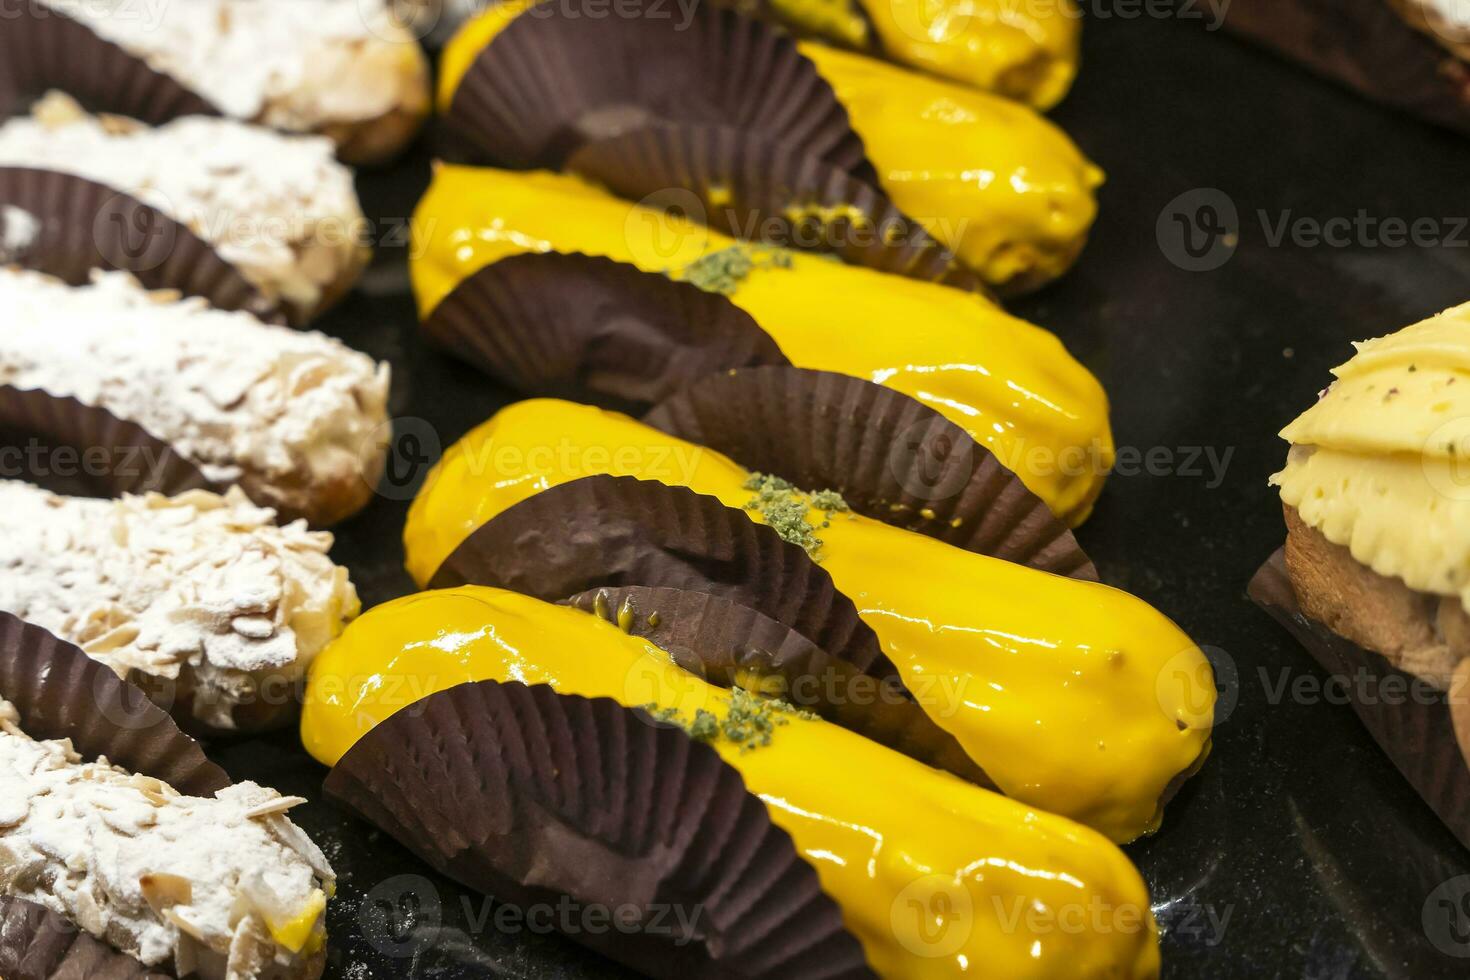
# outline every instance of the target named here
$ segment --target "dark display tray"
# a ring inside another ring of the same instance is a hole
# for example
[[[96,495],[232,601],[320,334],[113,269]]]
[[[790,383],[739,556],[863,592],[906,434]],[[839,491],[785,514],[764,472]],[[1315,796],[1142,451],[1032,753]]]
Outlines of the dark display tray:
[[[1107,581],[1136,593],[1171,615],[1210,653],[1225,686],[1213,757],[1171,804],[1161,833],[1128,849],[1149,881],[1164,937],[1165,977],[1347,977],[1464,975],[1470,962],[1470,886],[1470,855],[1439,825],[1291,638],[1244,597],[1247,580],[1284,537],[1279,506],[1265,480],[1284,459],[1276,431],[1309,403],[1356,339],[1385,333],[1470,297],[1469,142],[1371,106],[1192,19],[1149,19],[1144,4],[1104,3],[1088,21],[1081,84],[1054,116],[1108,172],[1099,226],[1079,268],[1060,284],[1012,308],[1057,332],[1108,386],[1122,457],[1096,514],[1079,533]],[[603,977],[622,972],[541,926],[498,931],[490,904],[430,872],[400,847],[319,801],[295,812],[343,875],[331,915],[330,978]],[[324,329],[393,364],[397,442],[383,496],[340,530],[335,557],[349,566],[368,607],[411,590],[399,539],[408,499],[436,453],[509,399],[507,393],[419,341],[407,282],[404,226],[428,177],[427,153],[389,171],[361,177],[368,213],[380,221],[380,256],[361,289],[327,319]],[[318,800],[323,774],[289,734],[212,748],[230,773]],[[1392,246],[1386,219],[1431,221],[1439,244]],[[1346,238],[1318,244],[1277,227],[1297,220],[1348,222]],[[1188,225],[1196,234],[1188,251],[1178,235]],[[1225,229],[1213,251],[1206,229]]]

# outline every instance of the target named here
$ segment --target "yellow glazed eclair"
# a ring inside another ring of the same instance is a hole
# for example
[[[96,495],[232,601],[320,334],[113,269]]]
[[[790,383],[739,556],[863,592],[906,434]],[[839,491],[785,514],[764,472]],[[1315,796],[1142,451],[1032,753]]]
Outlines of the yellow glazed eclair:
[[[854,514],[825,512],[802,493],[762,500],[748,471],[714,451],[677,439],[623,415],[565,401],[538,399],[512,404],[451,448],[431,473],[410,512],[404,535],[409,570],[424,586],[447,556],[478,527],[541,490],[594,474],[636,477],[691,488],[771,524],[788,539],[804,545],[853,603],[931,719],[952,734],[1002,791],[1024,802],[1077,820],[1123,842],[1157,828],[1169,786],[1199,763],[1208,746],[1215,694],[1205,656],[1174,624],[1140,600],[1107,586],[1056,576],[974,553]],[[806,504],[807,522],[791,519],[792,504]]]
[[[1061,101],[1074,82],[1078,68],[1082,13],[1074,0],[1028,5],[1003,0],[772,0],[768,14],[804,36],[833,43],[848,49],[875,52],[892,61],[1046,110]],[[485,5],[461,0],[404,0],[400,7],[428,8],[424,20],[452,30]]]
[[[805,42],[799,48],[832,87],[877,172],[880,189],[989,284],[1008,291],[1031,290],[1064,273],[1079,255],[1097,212],[1094,192],[1104,177],[1060,129],[1024,105],[945,81],[919,75],[865,56]],[[513,18],[527,8],[521,4],[499,4],[468,24],[445,49],[439,91],[440,111],[447,112],[469,67]]]
[[[918,69],[1029,104],[1045,111],[1064,98],[1074,81],[1078,67],[1082,14],[1074,0],[1059,0],[1055,3],[1024,4],[1006,0],[870,0],[860,3],[871,22],[882,52],[893,60]]]
[[[553,251],[603,256],[719,291],[754,318],[795,365],[838,372],[880,383],[914,397],[959,425],[990,450],[1059,516],[1074,525],[1087,518],[1114,457],[1106,396],[1095,378],[1073,359],[1054,335],[1012,316],[976,294],[842,264],[816,255],[737,243],[701,225],[622,201],[573,176],[441,165],[415,216],[411,272],[421,313],[426,319],[463,280],[494,262],[517,254]]]
[[[1039,812],[909,759],[827,722],[783,711],[767,744],[719,736],[709,743],[743,778],[818,875],[877,974],[886,977],[941,978],[968,976],[981,964],[986,974],[1011,978],[1076,977],[1153,978],[1159,970],[1157,933],[1144,884],[1125,856],[1102,836],[1063,818]],[[552,685],[560,693],[613,698],[626,706],[668,711],[689,720],[707,711],[717,726],[725,720],[737,695],[713,687],[673,664],[665,652],[591,615],[501,590],[470,587],[410,596],[374,609],[347,630],[313,666],[302,727],[303,743],[318,760],[332,766],[375,725],[426,696],[465,682],[492,680]],[[915,908],[931,913],[919,922]]]

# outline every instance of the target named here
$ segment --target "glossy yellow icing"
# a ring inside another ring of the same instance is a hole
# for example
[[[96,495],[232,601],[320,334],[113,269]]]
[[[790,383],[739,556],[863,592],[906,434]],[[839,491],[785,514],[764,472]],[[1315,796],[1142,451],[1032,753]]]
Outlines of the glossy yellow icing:
[[[1332,371],[1337,379],[1319,401],[1280,433],[1293,446],[1285,469],[1272,477],[1286,503],[1296,508],[1304,521],[1381,575],[1400,578],[1414,590],[1456,597],[1470,610],[1470,303],[1385,337],[1357,344],[1357,355]]]
[[[1012,0],[869,0],[864,4],[885,53],[896,61],[974,87],[1028,103],[1042,110],[1052,107],[1066,95],[1077,73],[1082,15],[1075,0],[1023,3]]]
[[[898,207],[921,224],[992,285],[1015,289],[1033,288],[1064,273],[1079,255],[1096,214],[1095,192],[1103,173],[1083,156],[1066,134],[1029,108],[1009,100],[899,68],[863,55],[805,42],[799,46],[833,88],[862,139],[883,187]],[[504,2],[489,9],[464,28],[445,51],[439,100],[446,109],[470,63],[525,6]],[[909,0],[894,10],[909,10],[932,0]]]
[[[281,923],[267,922],[271,937],[280,946],[294,953],[304,953],[314,955],[325,941],[325,931],[323,920],[327,899],[326,893],[318,889],[313,892],[304,910],[294,918]]]
[[[875,33],[885,54],[897,62],[967,85],[1047,109],[1062,99],[1075,79],[1081,28],[1076,0],[1034,5],[1029,9],[1009,0],[867,0],[861,4],[873,23],[873,31],[858,17],[848,16],[846,6],[822,0],[775,0],[780,13],[820,37],[833,39],[851,48],[866,48]],[[526,0],[512,0],[488,7],[482,14],[468,22],[446,46],[440,68],[439,105],[445,109],[472,61],[504,27],[528,7]]]
[[[863,12],[864,5],[856,0],[768,0],[773,16],[795,33],[837,43],[855,50],[870,50],[873,42],[871,27]]]
[[[813,866],[879,975],[925,979],[969,976],[1144,978],[1158,973],[1157,936],[1144,884],[1125,856],[1101,836],[1065,819],[1045,814],[941,773],[825,722],[789,716],[768,745],[746,751],[723,739],[712,742]],[[313,664],[302,723],[303,740],[314,757],[331,766],[373,726],[414,701],[457,684],[489,679],[551,685],[563,693],[613,698],[626,705],[676,708],[688,719],[700,708],[724,717],[729,696],[674,666],[663,652],[590,615],[494,589],[466,588],[420,594],[380,606],[358,619]]]
[[[858,54],[804,42],[800,48],[834,88],[879,175],[880,184],[900,209],[915,219],[987,281],[999,287],[1030,288],[1063,274],[1079,255],[1097,212],[1094,192],[1104,178],[1065,133],[1031,109],[1010,100],[904,70]]]
[[[1196,763],[1209,743],[1214,691],[1207,662],[1194,644],[1165,617],[1131,595],[1105,586],[1055,576],[984,556],[856,515],[836,514],[820,536],[819,561],[874,631],[918,701],[938,724],[950,732],[1005,793],[1027,803],[1080,821],[1124,842],[1158,826],[1161,796],[1169,782]],[[549,487],[601,472],[692,488],[739,509],[755,495],[744,487],[751,474],[723,455],[665,434],[626,416],[571,402],[537,399],[510,405],[448,450],[414,501],[404,532],[409,571],[423,586],[463,538],[503,510]]]
[[[959,424],[992,451],[1058,514],[1075,525],[1087,517],[1114,458],[1107,399],[1096,379],[1050,333],[1013,317],[977,295],[844,264],[811,254],[773,251],[782,260],[762,262],[730,292],[730,299],[752,315],[796,366],[829,370],[872,380],[908,394]],[[581,252],[621,260],[650,272],[676,272],[705,255],[740,245],[702,225],[625,202],[573,176],[441,165],[415,216],[411,272],[420,308],[425,316],[466,277],[499,259],[525,252]]]

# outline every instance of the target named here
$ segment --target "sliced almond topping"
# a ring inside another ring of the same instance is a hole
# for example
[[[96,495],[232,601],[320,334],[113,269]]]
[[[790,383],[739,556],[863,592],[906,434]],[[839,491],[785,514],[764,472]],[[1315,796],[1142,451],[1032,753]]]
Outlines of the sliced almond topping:
[[[133,775],[129,781],[131,786],[136,789],[156,807],[166,806],[170,798],[177,796],[176,792],[164,782],[155,778],[143,775]]]
[[[168,873],[150,873],[142,876],[139,880],[139,885],[146,901],[155,914],[164,917],[164,912],[176,905],[192,905],[192,883],[186,878]]]
[[[183,933],[206,947],[210,945],[208,941],[200,928],[189,921],[172,907],[163,910],[159,913],[160,917]]]
[[[297,797],[280,797],[257,805],[245,813],[246,819],[255,819],[284,813],[298,806],[308,802],[305,798]]]

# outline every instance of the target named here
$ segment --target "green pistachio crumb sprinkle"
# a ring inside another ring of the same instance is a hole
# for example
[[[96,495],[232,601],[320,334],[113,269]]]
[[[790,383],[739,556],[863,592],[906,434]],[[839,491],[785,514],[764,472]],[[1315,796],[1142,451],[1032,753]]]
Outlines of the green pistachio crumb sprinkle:
[[[744,505],[745,509],[759,512],[768,524],[785,540],[800,546],[817,560],[822,543],[816,532],[831,525],[831,514],[849,512],[849,507],[839,492],[828,489],[806,494],[784,479],[766,474],[753,473],[742,487],[756,495]],[[811,510],[821,511],[824,515],[822,522],[814,525],[810,517]]]
[[[727,295],[732,295],[753,270],[763,268],[790,268],[792,264],[791,256],[785,251],[761,244],[739,243],[706,255],[670,274],[671,278],[686,281],[706,291]]]
[[[801,710],[782,700],[762,697],[740,688],[732,688],[730,708],[722,724],[722,734],[727,740],[740,746],[743,752],[769,745],[776,727],[788,724],[790,715],[809,720],[815,718],[814,714]]]
[[[720,722],[716,715],[704,709],[696,709],[693,719],[687,719],[679,709],[672,707],[661,707],[655,703],[648,703],[640,707],[658,722],[674,725],[682,729],[694,740],[707,743],[715,741],[720,736]]]
[[[682,729],[694,740],[708,744],[723,739],[745,752],[770,745],[776,728],[788,724],[790,717],[813,721],[818,716],[782,700],[765,698],[739,688],[730,690],[729,708],[724,719],[705,709],[696,709],[693,719],[688,719],[679,709],[650,703],[640,706],[657,721],[674,725]]]

